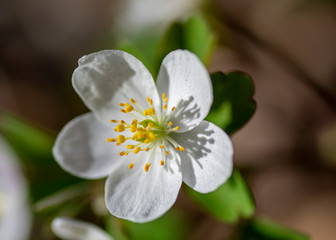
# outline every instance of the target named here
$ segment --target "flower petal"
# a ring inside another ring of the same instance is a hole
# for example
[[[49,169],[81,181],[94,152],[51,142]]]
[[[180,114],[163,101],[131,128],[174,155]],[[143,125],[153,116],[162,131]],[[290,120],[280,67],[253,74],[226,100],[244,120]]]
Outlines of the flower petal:
[[[19,160],[0,134],[0,235],[1,240],[24,239],[28,239],[32,220],[30,208],[29,204],[27,183],[20,169]]]
[[[176,200],[180,188],[182,183],[182,176],[176,160],[171,155],[164,167],[160,165],[161,157],[159,150],[154,149],[149,152],[145,152],[139,157],[141,161],[136,162],[132,170],[128,169],[128,164],[134,160],[138,156],[130,155],[126,157],[123,164],[109,176],[106,182],[105,189],[105,199],[107,207],[112,214],[120,218],[126,219],[135,222],[147,222],[155,219],[159,217],[169,210]],[[155,151],[153,156],[152,163],[148,172],[144,172],[144,167],[152,154],[151,151]]]
[[[207,193],[215,190],[227,180],[231,176],[232,172],[233,164],[232,160],[233,156],[233,147],[230,138],[222,129],[211,123],[203,120],[197,127],[190,131],[180,134],[177,133],[173,136],[176,141],[184,147],[185,151],[180,153],[183,179],[185,183],[196,191],[203,193]]]
[[[112,137],[114,133],[113,126],[109,127],[103,124],[99,121],[96,118],[92,113],[88,113],[75,118],[71,121],[62,129],[57,138],[53,149],[53,153],[56,160],[61,166],[63,168],[74,175],[85,178],[99,178],[108,176],[111,172],[120,158],[119,153],[117,153],[121,150],[112,143],[106,142],[106,139]]]
[[[71,219],[63,217],[58,217],[53,220],[51,224],[51,228],[54,234],[60,238],[67,240],[112,240],[112,237],[111,237],[104,231],[100,228],[95,225],[86,222],[73,219]]]
[[[174,124],[179,126],[179,132],[184,132],[190,130],[199,124],[207,115],[211,107],[213,100],[213,92],[211,80],[208,71],[196,55],[186,50],[176,50],[166,56],[162,63],[157,82],[159,94],[165,93],[168,98],[168,112],[173,107],[177,107],[170,119]]]
[[[155,84],[151,75],[144,65],[137,59],[133,56],[125,52],[117,50],[105,50],[82,57],[79,61],[79,65],[73,73],[72,81],[75,89],[85,103],[96,115],[103,123],[107,124],[110,119],[119,119],[130,120],[130,116],[120,112],[120,108],[118,104],[122,102],[129,102],[132,97],[144,107],[148,106],[146,99],[147,96],[153,99],[153,104],[158,112],[160,108],[160,101]]]

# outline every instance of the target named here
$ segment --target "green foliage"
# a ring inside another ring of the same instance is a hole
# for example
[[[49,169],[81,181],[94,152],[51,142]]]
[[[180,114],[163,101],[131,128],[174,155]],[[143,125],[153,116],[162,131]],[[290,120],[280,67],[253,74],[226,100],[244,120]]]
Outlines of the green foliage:
[[[0,130],[2,134],[22,161],[26,171],[27,178],[30,183],[31,190],[33,201],[35,202],[63,188],[80,181],[80,179],[73,177],[60,168],[54,159],[51,151],[54,141],[54,137],[49,133],[24,120],[9,114],[2,113],[0,117]]]
[[[188,187],[186,192],[191,198],[195,202],[202,208],[210,214],[216,218],[226,223],[237,223],[241,219],[248,219],[254,214],[255,206],[253,198],[249,189],[237,168],[236,170],[235,168],[231,177],[225,184],[220,187],[215,191],[211,193],[206,194],[202,194],[195,191]]]
[[[164,35],[162,39],[159,40],[157,36],[149,34],[145,34],[136,36],[131,40],[125,41],[120,44],[118,48],[133,55],[143,62],[146,66],[155,78],[159,72],[159,68],[164,57],[170,52],[177,49],[186,49],[196,54],[203,62],[206,66],[208,64],[212,53],[215,47],[217,41],[214,33],[212,32],[203,18],[198,16],[190,17],[186,22],[179,22],[172,24]]]
[[[283,226],[277,224],[269,220],[262,218],[255,218],[247,223],[245,227],[238,238],[242,240],[307,240],[311,238],[303,234],[296,231]]]
[[[170,52],[176,49],[186,49],[190,51],[195,53],[202,61],[206,65],[208,64],[212,53],[215,47],[216,43],[216,39],[215,34],[211,31],[206,22],[203,18],[198,16],[190,17],[185,23],[175,23],[171,25],[167,32],[165,36],[162,40],[158,48],[160,58],[162,59]]]
[[[130,221],[123,221],[123,224],[129,236],[129,239],[136,240],[144,240],[142,239],[151,240],[158,240],[156,239],[165,240],[170,240],[172,239],[177,240],[181,240],[186,239],[186,237],[190,231],[190,227],[187,220],[186,216],[176,209],[172,209],[162,217],[154,221],[147,223],[142,224],[129,222]]]
[[[214,92],[214,102],[210,112],[206,119],[207,120],[214,123],[223,129],[229,134],[231,134],[246,124],[253,115],[256,109],[256,103],[253,99],[254,91],[254,86],[251,78],[246,73],[235,71],[227,74],[220,72],[213,73],[211,76]]]

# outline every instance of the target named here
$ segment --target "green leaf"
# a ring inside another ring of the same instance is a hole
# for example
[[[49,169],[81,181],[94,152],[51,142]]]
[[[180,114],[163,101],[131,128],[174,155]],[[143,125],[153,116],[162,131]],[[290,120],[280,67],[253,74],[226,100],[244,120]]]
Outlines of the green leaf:
[[[125,40],[119,44],[118,49],[122,50],[131,54],[137,58],[144,64],[154,77],[157,75],[158,69],[161,63],[157,61],[156,51],[159,40],[159,36],[156,35],[151,32],[145,32],[140,35],[138,35],[132,36],[132,39]]]
[[[203,209],[211,215],[216,218],[226,223],[237,223],[241,219],[248,219],[254,214],[255,208],[254,200],[248,187],[241,175],[238,169],[234,169],[233,174],[229,180],[215,191],[211,193],[206,194],[202,194],[195,191],[188,187],[186,192],[191,198],[195,202]]]
[[[310,239],[308,236],[299,232],[283,226],[277,224],[271,221],[264,218],[259,217],[252,220],[247,223],[238,239],[245,240],[256,240],[254,239],[263,240],[306,240]]]
[[[40,162],[44,162],[46,158],[50,159],[52,157],[50,149],[51,149],[54,140],[49,134],[33,125],[34,124],[29,123],[9,114],[3,113],[0,116],[0,131],[11,145],[22,160],[26,161],[32,161],[36,163]]]
[[[177,49],[186,49],[190,51],[195,53],[202,61],[206,66],[209,62],[210,58],[217,43],[215,35],[210,29],[205,20],[205,19],[199,16],[195,16],[190,18],[186,22],[180,23],[182,22],[175,23],[170,26],[158,46],[158,61],[161,62],[164,57],[170,52]]]
[[[63,188],[83,180],[73,177],[60,168],[54,159],[51,151],[54,141],[54,137],[46,131],[27,121],[6,113],[2,113],[0,116],[0,130],[2,134],[22,161],[25,168],[27,180],[29,181],[31,189],[31,194],[34,202],[35,202]]]
[[[211,74],[214,92],[214,102],[209,114],[206,119],[207,120],[217,125],[223,129],[229,134],[231,134],[246,124],[253,115],[256,109],[256,103],[253,99],[254,91],[254,87],[252,79],[246,74],[242,72],[235,71],[227,74],[220,72],[218,72]]]
[[[130,237],[130,239],[135,240],[144,240],[142,239],[151,240],[158,240],[156,239],[165,240],[170,240],[172,239],[177,240],[182,239],[180,240],[186,239],[187,234],[190,232],[190,226],[188,223],[186,216],[176,209],[172,209],[162,217],[154,221],[147,223],[142,224],[134,223],[127,221],[123,221],[123,224]]]
[[[185,23],[184,30],[184,40],[186,49],[187,49],[195,53],[203,62],[206,66],[209,62],[210,58],[215,46],[216,40],[214,33],[212,33],[204,19],[200,17],[192,17]]]

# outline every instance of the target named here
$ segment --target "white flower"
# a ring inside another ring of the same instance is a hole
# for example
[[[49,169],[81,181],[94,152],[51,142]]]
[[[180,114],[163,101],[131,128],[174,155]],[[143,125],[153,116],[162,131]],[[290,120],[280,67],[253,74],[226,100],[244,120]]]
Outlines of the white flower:
[[[103,230],[97,226],[86,222],[68,218],[62,217],[58,217],[53,220],[51,224],[51,228],[54,234],[60,238],[66,240],[113,240],[111,236],[110,236]]]
[[[26,182],[21,172],[17,163],[18,161],[3,139],[0,134],[0,240],[21,240],[28,239],[31,225],[31,213],[30,213],[27,195],[27,189]]]
[[[75,118],[64,127],[57,138],[53,151],[55,158],[64,169],[77,176],[85,178],[99,178],[108,176],[105,187],[105,199],[108,210],[115,216],[137,222],[146,222],[157,218],[166,212],[174,203],[177,197],[182,181],[195,190],[202,193],[214,191],[231,176],[233,148],[230,139],[224,131],[213,124],[203,120],[209,112],[213,99],[211,79],[206,69],[197,56],[188,51],[180,50],[171,52],[163,61],[157,80],[156,86],[150,73],[139,60],[127,53],[116,50],[107,50],[85,56],[79,60],[79,66],[74,72],[72,80],[74,88],[92,112]]]

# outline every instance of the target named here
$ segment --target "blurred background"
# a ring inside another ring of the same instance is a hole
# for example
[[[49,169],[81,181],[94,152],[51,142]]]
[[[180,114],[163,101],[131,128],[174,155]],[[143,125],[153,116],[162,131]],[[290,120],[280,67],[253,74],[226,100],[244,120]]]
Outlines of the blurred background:
[[[268,217],[280,224],[304,233],[317,240],[333,240],[336,233],[336,49],[336,2],[332,0],[285,0],[279,1],[257,0],[198,0],[137,0],[112,1],[104,0],[61,0],[57,1],[35,0],[12,0],[0,2],[0,109],[2,116],[0,130],[5,136],[8,128],[19,129],[20,123],[10,120],[13,116],[39,129],[53,138],[40,142],[48,145],[66,123],[77,115],[88,111],[71,86],[71,76],[81,56],[104,49],[114,49],[133,42],[144,42],[148,44],[161,38],[174,21],[184,22],[195,13],[205,19],[210,29],[215,33],[216,45],[209,60],[209,72],[221,71],[225,73],[236,70],[248,73],[254,80],[257,109],[251,120],[241,129],[232,135],[235,151],[234,163],[240,170],[251,190],[256,204],[256,214]],[[41,165],[34,165],[18,151],[21,164],[20,168],[28,182],[33,221],[30,233],[31,239],[58,239],[50,232],[49,225],[52,217],[61,214],[54,209],[45,212],[43,203],[51,207],[50,202],[41,201],[49,194],[47,183],[42,189],[38,179],[51,177],[54,184],[62,185],[58,179],[68,179],[66,173],[55,164],[38,170],[43,164],[43,159],[35,160]],[[187,221],[191,230],[185,239],[228,239],[234,233],[234,226],[222,222],[202,212],[181,192],[175,208],[183,210],[191,220]],[[75,216],[102,226],[103,222],[99,216],[104,215],[103,203],[101,199],[104,181],[85,181],[85,188],[91,197],[82,204],[91,206],[90,210],[76,212]],[[82,187],[82,182],[70,176],[72,183]],[[21,140],[7,138],[9,143]],[[60,213],[67,215],[66,209]]]

